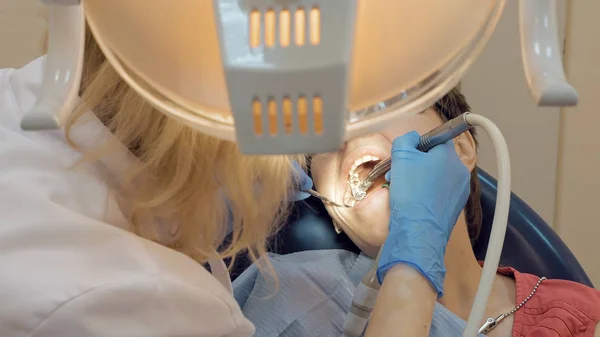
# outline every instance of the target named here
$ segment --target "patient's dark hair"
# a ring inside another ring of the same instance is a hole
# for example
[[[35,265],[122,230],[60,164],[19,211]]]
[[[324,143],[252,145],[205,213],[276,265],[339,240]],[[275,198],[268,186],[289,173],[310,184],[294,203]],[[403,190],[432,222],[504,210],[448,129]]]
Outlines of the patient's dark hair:
[[[480,197],[481,193],[480,184],[476,170],[471,171],[470,190],[470,195],[465,208],[465,213],[469,236],[472,243],[476,240],[479,234],[482,222],[482,209],[480,201]],[[456,88],[455,88],[434,104],[434,108],[444,120],[449,120],[465,112],[470,111],[470,107],[467,102],[463,94]],[[470,132],[475,142],[475,145],[478,146],[477,136],[474,127]]]

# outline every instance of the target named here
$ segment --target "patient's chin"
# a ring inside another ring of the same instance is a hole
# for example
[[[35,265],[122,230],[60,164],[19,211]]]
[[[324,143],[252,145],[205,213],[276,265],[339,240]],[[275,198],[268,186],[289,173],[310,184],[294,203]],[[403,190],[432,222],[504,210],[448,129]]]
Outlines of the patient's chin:
[[[362,228],[356,232],[361,234],[364,247],[360,247],[368,256],[375,257],[380,247],[384,242],[388,234],[389,210],[389,191],[386,189],[378,189],[370,193],[367,198],[357,204],[352,210],[355,214],[355,218],[359,221],[355,225]]]

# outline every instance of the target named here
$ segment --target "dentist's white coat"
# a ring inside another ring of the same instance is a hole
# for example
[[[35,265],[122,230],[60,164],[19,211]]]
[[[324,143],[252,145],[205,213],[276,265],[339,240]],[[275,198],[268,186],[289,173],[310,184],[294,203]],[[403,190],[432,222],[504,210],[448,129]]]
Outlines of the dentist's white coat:
[[[19,125],[22,114],[33,106],[41,83],[43,62],[42,57],[20,70],[0,70],[0,337],[72,337],[229,336],[251,336],[255,328],[243,316],[231,293],[231,283],[224,265],[219,259],[210,262],[213,275],[187,256],[131,234],[123,213],[107,185],[116,186],[119,173],[133,158],[124,148],[100,163],[79,168],[70,168],[82,155],[67,145],[62,131],[23,132]],[[89,113],[87,128],[76,132],[75,141],[84,147],[98,144],[109,133],[93,115]]]

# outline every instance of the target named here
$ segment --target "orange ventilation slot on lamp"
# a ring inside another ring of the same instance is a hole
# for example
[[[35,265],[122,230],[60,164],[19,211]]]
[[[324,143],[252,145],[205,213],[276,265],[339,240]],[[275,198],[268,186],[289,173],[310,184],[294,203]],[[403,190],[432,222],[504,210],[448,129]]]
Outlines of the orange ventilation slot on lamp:
[[[315,133],[318,135],[322,135],[324,127],[323,126],[323,102],[321,97],[317,96],[316,95],[313,99],[313,105],[314,125]]]
[[[299,97],[297,106],[298,108],[299,130],[300,133],[304,135],[308,133],[308,106],[306,97],[302,96],[300,97]]]
[[[305,44],[306,28],[306,14],[303,8],[300,8],[296,11],[295,16],[295,41],[297,46],[302,46]]]
[[[291,38],[291,15],[289,10],[285,9],[280,12],[279,19],[279,30],[280,44],[283,48],[289,46]]]
[[[250,21],[250,28],[249,33],[250,45],[252,48],[256,48],[260,46],[261,42],[261,13],[257,10],[253,10],[250,14],[249,23]]]
[[[254,123],[254,129],[255,135],[260,136],[263,134],[262,111],[262,105],[260,100],[259,99],[255,99],[252,104],[253,117]]]
[[[318,45],[321,41],[321,13],[318,7],[311,8],[308,14],[304,8],[300,7],[292,11],[286,8],[279,11],[273,9],[269,9],[263,12],[257,9],[251,11],[249,18],[249,43],[252,48],[260,47],[264,42],[264,45],[270,48],[277,46],[286,48],[291,45],[293,34],[295,46],[303,46],[307,44],[307,40],[312,45]],[[277,35],[280,37],[277,45]]]
[[[278,134],[278,124],[277,126],[278,118],[278,114],[277,103],[274,98],[270,98],[267,105],[269,125],[269,131],[270,135],[274,136]]]
[[[297,132],[303,135],[308,135],[312,116],[312,128],[315,135],[322,135],[324,131],[323,106],[323,101],[321,97],[317,95],[312,98],[312,115],[310,117],[309,101],[305,96],[301,96],[295,101],[286,96],[281,101],[281,105],[276,98],[270,97],[264,105],[259,98],[255,98],[252,103],[252,112],[253,116],[254,132],[256,136],[261,136],[265,133],[264,118],[266,112],[267,129],[270,136],[275,136],[283,132],[289,135],[294,133],[294,126],[297,125]],[[279,129],[282,124],[283,130]],[[296,115],[293,114],[295,109]]]
[[[282,105],[283,110],[284,126],[285,130],[287,134],[291,134],[293,131],[293,104],[290,98],[286,96],[283,100]]]
[[[265,14],[265,27],[264,31],[265,35],[265,45],[268,47],[272,47],[275,45],[276,25],[276,15],[274,10],[270,9]]]
[[[321,35],[321,25],[320,12],[319,8],[312,8],[310,12],[310,40],[312,45],[317,45],[320,43]]]

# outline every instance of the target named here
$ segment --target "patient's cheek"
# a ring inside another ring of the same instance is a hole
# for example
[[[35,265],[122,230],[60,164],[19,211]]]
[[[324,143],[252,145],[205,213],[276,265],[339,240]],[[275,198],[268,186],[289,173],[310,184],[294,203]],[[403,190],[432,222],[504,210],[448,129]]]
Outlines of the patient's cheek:
[[[371,245],[375,247],[382,245],[388,235],[389,209],[389,191],[386,189],[380,189],[375,191],[364,200],[356,205],[353,209],[357,217],[364,227],[365,231],[361,231],[362,235],[367,236],[362,239]]]

